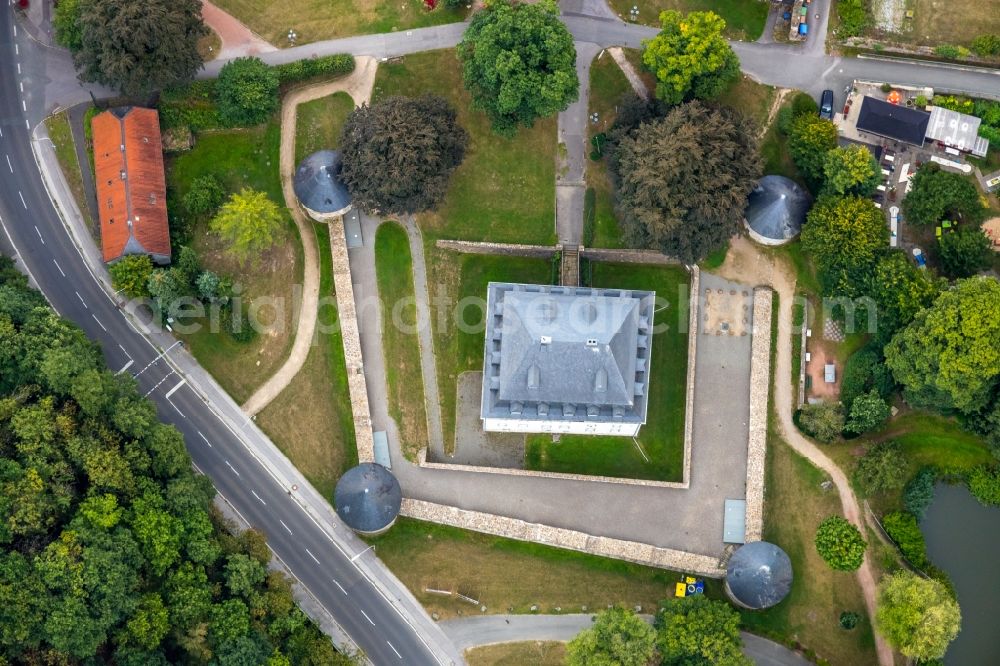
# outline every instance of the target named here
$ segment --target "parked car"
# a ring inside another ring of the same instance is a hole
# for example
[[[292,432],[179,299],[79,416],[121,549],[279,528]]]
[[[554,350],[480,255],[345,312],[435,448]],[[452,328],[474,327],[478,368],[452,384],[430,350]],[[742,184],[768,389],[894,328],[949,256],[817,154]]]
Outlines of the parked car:
[[[822,91],[819,113],[820,117],[830,120],[833,120],[833,91],[829,89]]]

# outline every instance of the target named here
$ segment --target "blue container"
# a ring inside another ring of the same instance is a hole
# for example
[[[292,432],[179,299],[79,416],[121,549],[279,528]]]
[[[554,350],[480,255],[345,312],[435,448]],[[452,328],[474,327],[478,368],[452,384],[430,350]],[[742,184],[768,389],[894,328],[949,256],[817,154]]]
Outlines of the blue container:
[[[802,22],[799,26],[799,34],[804,35],[808,34],[808,25]]]

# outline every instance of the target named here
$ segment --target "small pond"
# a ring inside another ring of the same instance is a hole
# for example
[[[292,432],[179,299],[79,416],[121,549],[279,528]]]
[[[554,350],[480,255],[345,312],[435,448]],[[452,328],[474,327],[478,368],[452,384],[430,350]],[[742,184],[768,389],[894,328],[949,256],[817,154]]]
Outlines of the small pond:
[[[949,575],[955,586],[962,614],[962,629],[945,656],[945,666],[986,666],[1000,663],[1000,633],[997,629],[1000,610],[1000,508],[981,506],[964,485],[938,484],[935,499],[920,526],[926,540],[929,560]]]

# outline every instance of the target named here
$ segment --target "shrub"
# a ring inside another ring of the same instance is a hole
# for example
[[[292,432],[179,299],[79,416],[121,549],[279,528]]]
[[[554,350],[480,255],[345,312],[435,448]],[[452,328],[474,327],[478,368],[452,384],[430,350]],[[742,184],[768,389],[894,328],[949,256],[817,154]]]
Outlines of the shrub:
[[[858,613],[851,611],[845,611],[840,614],[839,622],[841,627],[847,630],[850,630],[856,627],[860,619],[860,617]]]
[[[819,107],[813,97],[807,93],[803,92],[797,92],[793,99],[791,107],[793,115],[797,116],[802,115],[813,115],[818,114]]]
[[[969,50],[964,47],[944,44],[939,46],[934,49],[935,54],[941,57],[951,59],[960,59],[967,58],[970,54]]]
[[[330,77],[342,76],[351,73],[355,67],[355,61],[353,56],[349,54],[334,54],[334,55],[305,59],[277,66],[273,68],[277,75],[279,80],[282,85],[293,83],[319,76]]]
[[[895,390],[895,383],[890,372],[886,366],[877,345],[869,344],[850,356],[845,364],[842,376],[841,392],[840,396],[846,411],[850,410],[855,399],[861,395],[875,389],[883,399],[888,399]]]
[[[227,126],[252,126],[265,122],[279,105],[279,77],[275,71],[257,57],[242,57],[229,62],[222,67],[215,88],[215,97],[221,119]]]
[[[237,312],[232,310],[232,308],[228,308],[229,324],[226,328],[233,340],[237,342],[245,344],[250,342],[256,337],[257,332],[250,320],[248,313],[244,310]]]
[[[928,100],[926,96],[921,94],[917,95],[914,101],[915,106],[922,108],[926,107],[928,104]]]
[[[925,542],[914,515],[907,512],[895,511],[884,516],[882,523],[884,528],[892,540],[896,543],[903,555],[910,563],[919,568],[925,567],[927,563]]]
[[[775,122],[780,133],[786,136],[789,134],[795,115],[793,109],[784,105],[778,112]]]
[[[188,212],[193,215],[201,215],[214,214],[221,205],[225,198],[225,191],[218,179],[211,175],[206,175],[193,180],[190,187],[183,197],[183,205]]]
[[[904,485],[907,466],[905,458],[898,445],[894,442],[884,442],[872,446],[864,456],[859,460],[854,473],[854,479],[867,494],[871,494],[900,488]]]
[[[968,488],[981,504],[988,506],[1000,506],[1000,469],[980,466],[971,471],[968,478]]]
[[[880,88],[882,92],[887,93],[891,92],[892,88],[892,86],[888,83],[883,83]]]
[[[904,487],[903,498],[903,504],[906,510],[918,519],[922,519],[934,498],[934,487],[937,477],[935,469],[931,467],[923,467],[917,473]]]
[[[112,278],[112,283],[115,289],[123,292],[130,298],[143,298],[151,296],[147,286],[153,271],[152,261],[148,255],[127,255],[117,262],[109,266],[109,272]]]
[[[972,50],[979,55],[985,57],[1000,55],[1000,36],[992,34],[985,34],[977,37],[972,40],[971,45]]]
[[[863,0],[840,0],[837,4],[837,9],[840,20],[840,24],[838,30],[838,37],[851,37],[859,35],[863,32],[868,25],[869,19]]]
[[[877,389],[873,388],[868,393],[864,393],[856,397],[852,404],[845,428],[850,433],[859,434],[873,430],[881,426],[890,415],[890,407],[879,394]]]
[[[815,545],[820,556],[833,569],[843,571],[853,571],[858,569],[862,563],[866,547],[866,543],[858,529],[845,519],[839,516],[830,516],[819,525],[815,537]]]
[[[805,432],[823,443],[831,443],[841,436],[844,426],[844,417],[842,408],[839,403],[818,403],[804,405],[799,414],[799,425]]]
[[[584,203],[584,223],[582,237],[583,246],[592,246],[596,230],[596,192],[594,188],[588,187],[585,192]]]

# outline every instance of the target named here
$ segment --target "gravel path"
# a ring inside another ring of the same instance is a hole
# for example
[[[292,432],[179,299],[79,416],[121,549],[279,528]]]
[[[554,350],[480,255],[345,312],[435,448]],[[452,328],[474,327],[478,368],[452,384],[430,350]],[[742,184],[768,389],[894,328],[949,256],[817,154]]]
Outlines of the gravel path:
[[[625,56],[621,47],[613,47],[608,49],[608,52],[618,65],[636,93],[645,99],[649,98],[650,92],[631,63]]]
[[[733,240],[724,265],[717,272],[721,275],[748,283],[770,285],[780,296],[778,320],[777,351],[774,379],[774,398],[777,411],[779,428],[785,441],[797,452],[830,476],[838,491],[845,517],[864,532],[865,527],[861,508],[845,474],[818,446],[799,432],[792,421],[794,406],[791,368],[792,350],[792,307],[795,295],[796,277],[785,262],[777,262],[772,256],[761,252],[746,236]],[[874,619],[876,607],[876,584],[867,554],[857,573],[857,578],[862,590],[869,616]],[[875,632],[876,646],[880,665],[893,666],[893,652],[881,635]]]
[[[378,62],[373,57],[357,57],[355,71],[347,77],[295,90],[286,95],[282,102],[281,121],[280,171],[285,203],[295,222],[302,243],[304,267],[302,301],[299,307],[295,339],[288,357],[284,363],[246,402],[242,408],[249,415],[255,415],[274,399],[291,381],[303,366],[313,342],[318,306],[320,275],[318,253],[312,220],[306,216],[299,205],[293,189],[293,177],[296,166],[294,160],[297,108],[299,104],[340,92],[347,92],[357,105],[369,101]],[[344,235],[338,221],[331,231]]]

